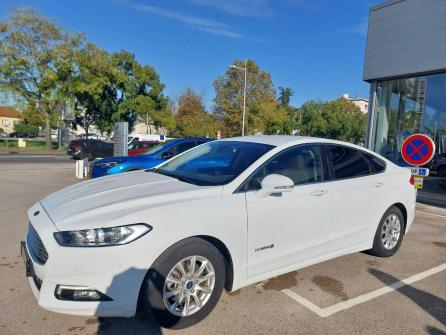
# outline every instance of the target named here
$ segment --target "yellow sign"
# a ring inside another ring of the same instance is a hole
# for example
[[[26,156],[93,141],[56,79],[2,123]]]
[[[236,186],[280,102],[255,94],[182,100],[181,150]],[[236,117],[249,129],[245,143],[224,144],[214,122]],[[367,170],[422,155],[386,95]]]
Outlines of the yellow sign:
[[[421,189],[423,186],[423,179],[425,178],[418,176],[414,176],[414,187],[417,189]]]

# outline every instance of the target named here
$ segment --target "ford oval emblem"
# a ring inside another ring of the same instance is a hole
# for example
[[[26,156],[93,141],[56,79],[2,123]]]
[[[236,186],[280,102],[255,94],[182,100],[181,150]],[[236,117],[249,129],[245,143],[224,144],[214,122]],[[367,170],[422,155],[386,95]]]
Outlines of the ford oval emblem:
[[[36,216],[40,213],[40,211],[36,211],[36,213],[35,211],[33,215]]]

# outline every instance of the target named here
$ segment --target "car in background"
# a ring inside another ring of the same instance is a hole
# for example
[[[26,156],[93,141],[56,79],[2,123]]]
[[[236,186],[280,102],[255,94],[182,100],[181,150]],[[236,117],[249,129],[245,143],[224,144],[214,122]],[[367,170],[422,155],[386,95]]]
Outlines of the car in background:
[[[164,135],[156,134],[139,134],[135,133],[137,134],[130,134],[128,137],[128,143],[129,145],[137,141],[152,141],[163,142],[169,139]]]
[[[4,132],[5,131],[0,131],[0,138],[5,138],[9,137],[8,133]]]
[[[128,147],[128,156],[136,156],[142,154],[146,152],[151,148],[161,143],[162,142],[156,141],[133,141]]]
[[[14,138],[36,138],[36,135],[34,133],[30,132],[13,132],[9,134],[9,137]]]
[[[109,157],[113,155],[114,148],[113,143],[90,139],[87,140],[83,139],[77,139],[70,142],[67,151],[67,155],[72,156],[72,158],[78,160],[87,158],[88,160],[92,160],[98,158]]]
[[[92,164],[90,169],[92,178],[132,171],[153,168],[175,156],[188,150],[194,147],[210,141],[210,138],[182,138],[165,142],[151,148],[141,155],[135,156],[109,157],[96,161]]]
[[[431,163],[430,169],[437,172],[440,177],[446,177],[446,153],[442,154],[439,154],[435,155],[435,156]]]
[[[196,324],[210,313],[217,303],[224,289],[231,291],[314,264],[345,255],[365,250],[377,257],[390,257],[398,251],[415,217],[416,192],[410,170],[399,166],[367,149],[344,142],[306,137],[288,136],[248,136],[209,142],[192,149],[152,169],[81,182],[50,195],[34,204],[28,211],[29,230],[27,240],[21,243],[29,281],[39,306],[55,312],[104,317],[133,317],[138,310],[153,317],[163,327],[180,329]]]

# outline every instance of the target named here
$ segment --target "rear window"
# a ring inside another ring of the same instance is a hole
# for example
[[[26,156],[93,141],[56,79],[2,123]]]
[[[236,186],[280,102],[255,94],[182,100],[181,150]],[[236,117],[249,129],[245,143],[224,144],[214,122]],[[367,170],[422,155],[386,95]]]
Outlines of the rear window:
[[[363,153],[366,158],[369,162],[370,164],[373,168],[375,173],[379,173],[384,172],[384,171],[386,167],[386,163],[382,160],[375,156],[371,154],[365,153]]]
[[[355,149],[342,146],[328,146],[329,157],[331,160],[335,179],[341,179],[358,177],[367,175],[371,174],[370,166],[363,156],[360,151]]]

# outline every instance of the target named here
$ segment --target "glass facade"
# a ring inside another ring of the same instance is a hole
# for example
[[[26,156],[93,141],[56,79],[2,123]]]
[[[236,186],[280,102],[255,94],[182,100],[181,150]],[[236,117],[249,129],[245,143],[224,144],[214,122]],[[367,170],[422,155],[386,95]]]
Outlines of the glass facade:
[[[423,188],[419,193],[419,200],[434,204],[446,206],[446,73],[396,79],[377,82],[377,88],[371,135],[371,149],[400,165],[406,165],[401,156],[401,145],[405,138],[415,133],[422,133],[431,137],[436,145],[436,151],[434,159],[428,166],[431,170],[430,176],[425,179]]]

